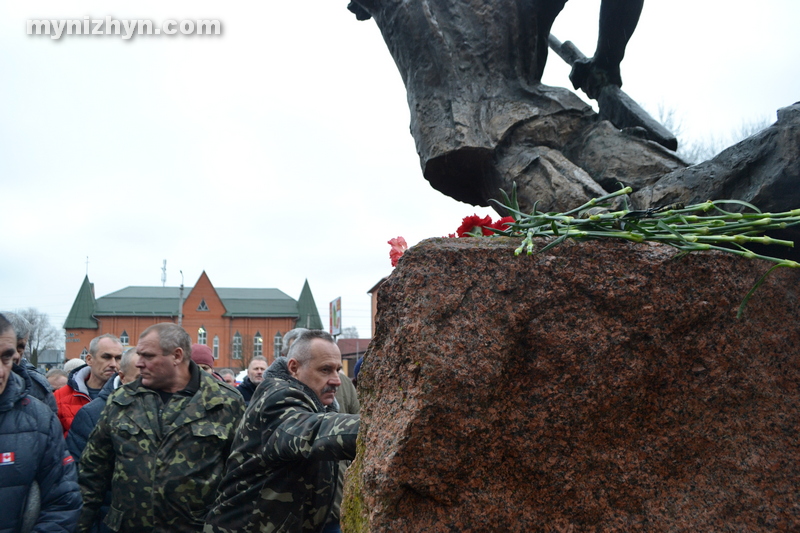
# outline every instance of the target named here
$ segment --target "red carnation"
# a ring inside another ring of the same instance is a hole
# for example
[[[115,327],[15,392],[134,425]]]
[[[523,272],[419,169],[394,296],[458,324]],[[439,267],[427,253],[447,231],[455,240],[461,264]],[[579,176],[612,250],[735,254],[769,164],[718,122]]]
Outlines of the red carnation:
[[[408,248],[407,244],[405,240],[401,235],[397,237],[389,240],[387,243],[391,245],[390,256],[392,268],[396,266],[398,261],[403,254]]]
[[[509,226],[515,222],[513,217],[509,216],[500,218],[497,222],[488,225],[490,227],[503,231],[507,230]]]
[[[480,219],[475,213],[474,215],[463,218],[461,226],[457,229],[456,233],[458,237],[463,237],[468,233],[473,232],[476,227],[485,235],[491,235],[492,232],[483,228],[483,226],[487,226],[492,223],[490,215]]]

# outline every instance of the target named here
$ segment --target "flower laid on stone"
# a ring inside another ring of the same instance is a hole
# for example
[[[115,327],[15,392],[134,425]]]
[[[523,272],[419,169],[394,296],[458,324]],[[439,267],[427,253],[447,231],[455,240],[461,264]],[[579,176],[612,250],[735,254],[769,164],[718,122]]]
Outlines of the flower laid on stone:
[[[403,254],[408,248],[407,244],[405,240],[401,235],[397,237],[389,240],[388,242],[391,246],[390,254],[390,258],[392,267],[396,266],[398,261]]]
[[[494,223],[489,215],[482,218],[475,215],[465,217],[455,234],[449,234],[448,237],[488,236],[494,234],[496,229],[502,231],[508,229],[508,227],[514,223],[514,218],[509,216],[503,217]]]
[[[767,231],[781,229],[800,224],[800,209],[779,213],[761,213],[755,206],[738,200],[717,200],[686,206],[680,204],[638,211],[627,208],[590,214],[600,208],[613,209],[612,200],[631,193],[632,189],[628,187],[616,192],[594,199],[579,207],[565,213],[542,213],[534,209],[529,215],[520,211],[515,192],[510,197],[503,191],[504,202],[494,201],[512,215],[513,221],[503,229],[491,228],[490,233],[523,238],[522,243],[515,251],[515,255],[541,253],[563,243],[566,239],[587,240],[607,238],[627,240],[638,243],[646,241],[659,242],[676,248],[684,254],[692,252],[714,250],[735,254],[748,259],[758,258],[775,263],[756,283],[745,297],[739,309],[738,316],[742,315],[744,307],[754,292],[772,271],[780,267],[800,268],[800,262],[757,254],[745,247],[749,244],[776,245],[793,247],[793,241],[775,239],[763,234]],[[727,204],[737,204],[749,209],[744,213],[727,211],[720,206]],[[533,239],[538,237],[549,239],[546,245],[537,250]]]

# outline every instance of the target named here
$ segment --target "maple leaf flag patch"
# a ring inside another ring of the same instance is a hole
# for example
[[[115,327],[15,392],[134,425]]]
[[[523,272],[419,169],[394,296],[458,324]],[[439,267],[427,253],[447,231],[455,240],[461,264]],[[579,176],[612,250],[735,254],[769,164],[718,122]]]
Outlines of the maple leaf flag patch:
[[[4,453],[0,453],[0,466],[3,465],[7,465],[14,464],[15,455],[14,452],[2,452]]]

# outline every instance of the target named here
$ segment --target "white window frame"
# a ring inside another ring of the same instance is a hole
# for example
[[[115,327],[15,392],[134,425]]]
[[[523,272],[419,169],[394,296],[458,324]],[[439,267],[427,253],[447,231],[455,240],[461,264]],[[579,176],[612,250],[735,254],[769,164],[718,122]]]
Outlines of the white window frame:
[[[254,357],[263,356],[263,338],[259,332],[257,332],[253,339],[253,353]]]
[[[238,360],[242,360],[242,338],[241,334],[237,331],[233,337],[232,342],[232,359]]]

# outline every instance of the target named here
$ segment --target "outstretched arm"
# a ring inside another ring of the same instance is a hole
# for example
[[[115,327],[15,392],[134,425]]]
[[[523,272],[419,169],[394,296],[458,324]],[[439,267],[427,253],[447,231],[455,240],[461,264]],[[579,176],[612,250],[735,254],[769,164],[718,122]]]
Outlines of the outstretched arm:
[[[644,0],[603,0],[601,4],[599,34],[597,48],[593,59],[577,62],[573,67],[570,78],[575,88],[584,90],[591,98],[596,98],[603,86],[610,85],[622,86],[620,64],[624,56],[627,44],[637,25],[642,9]]]

